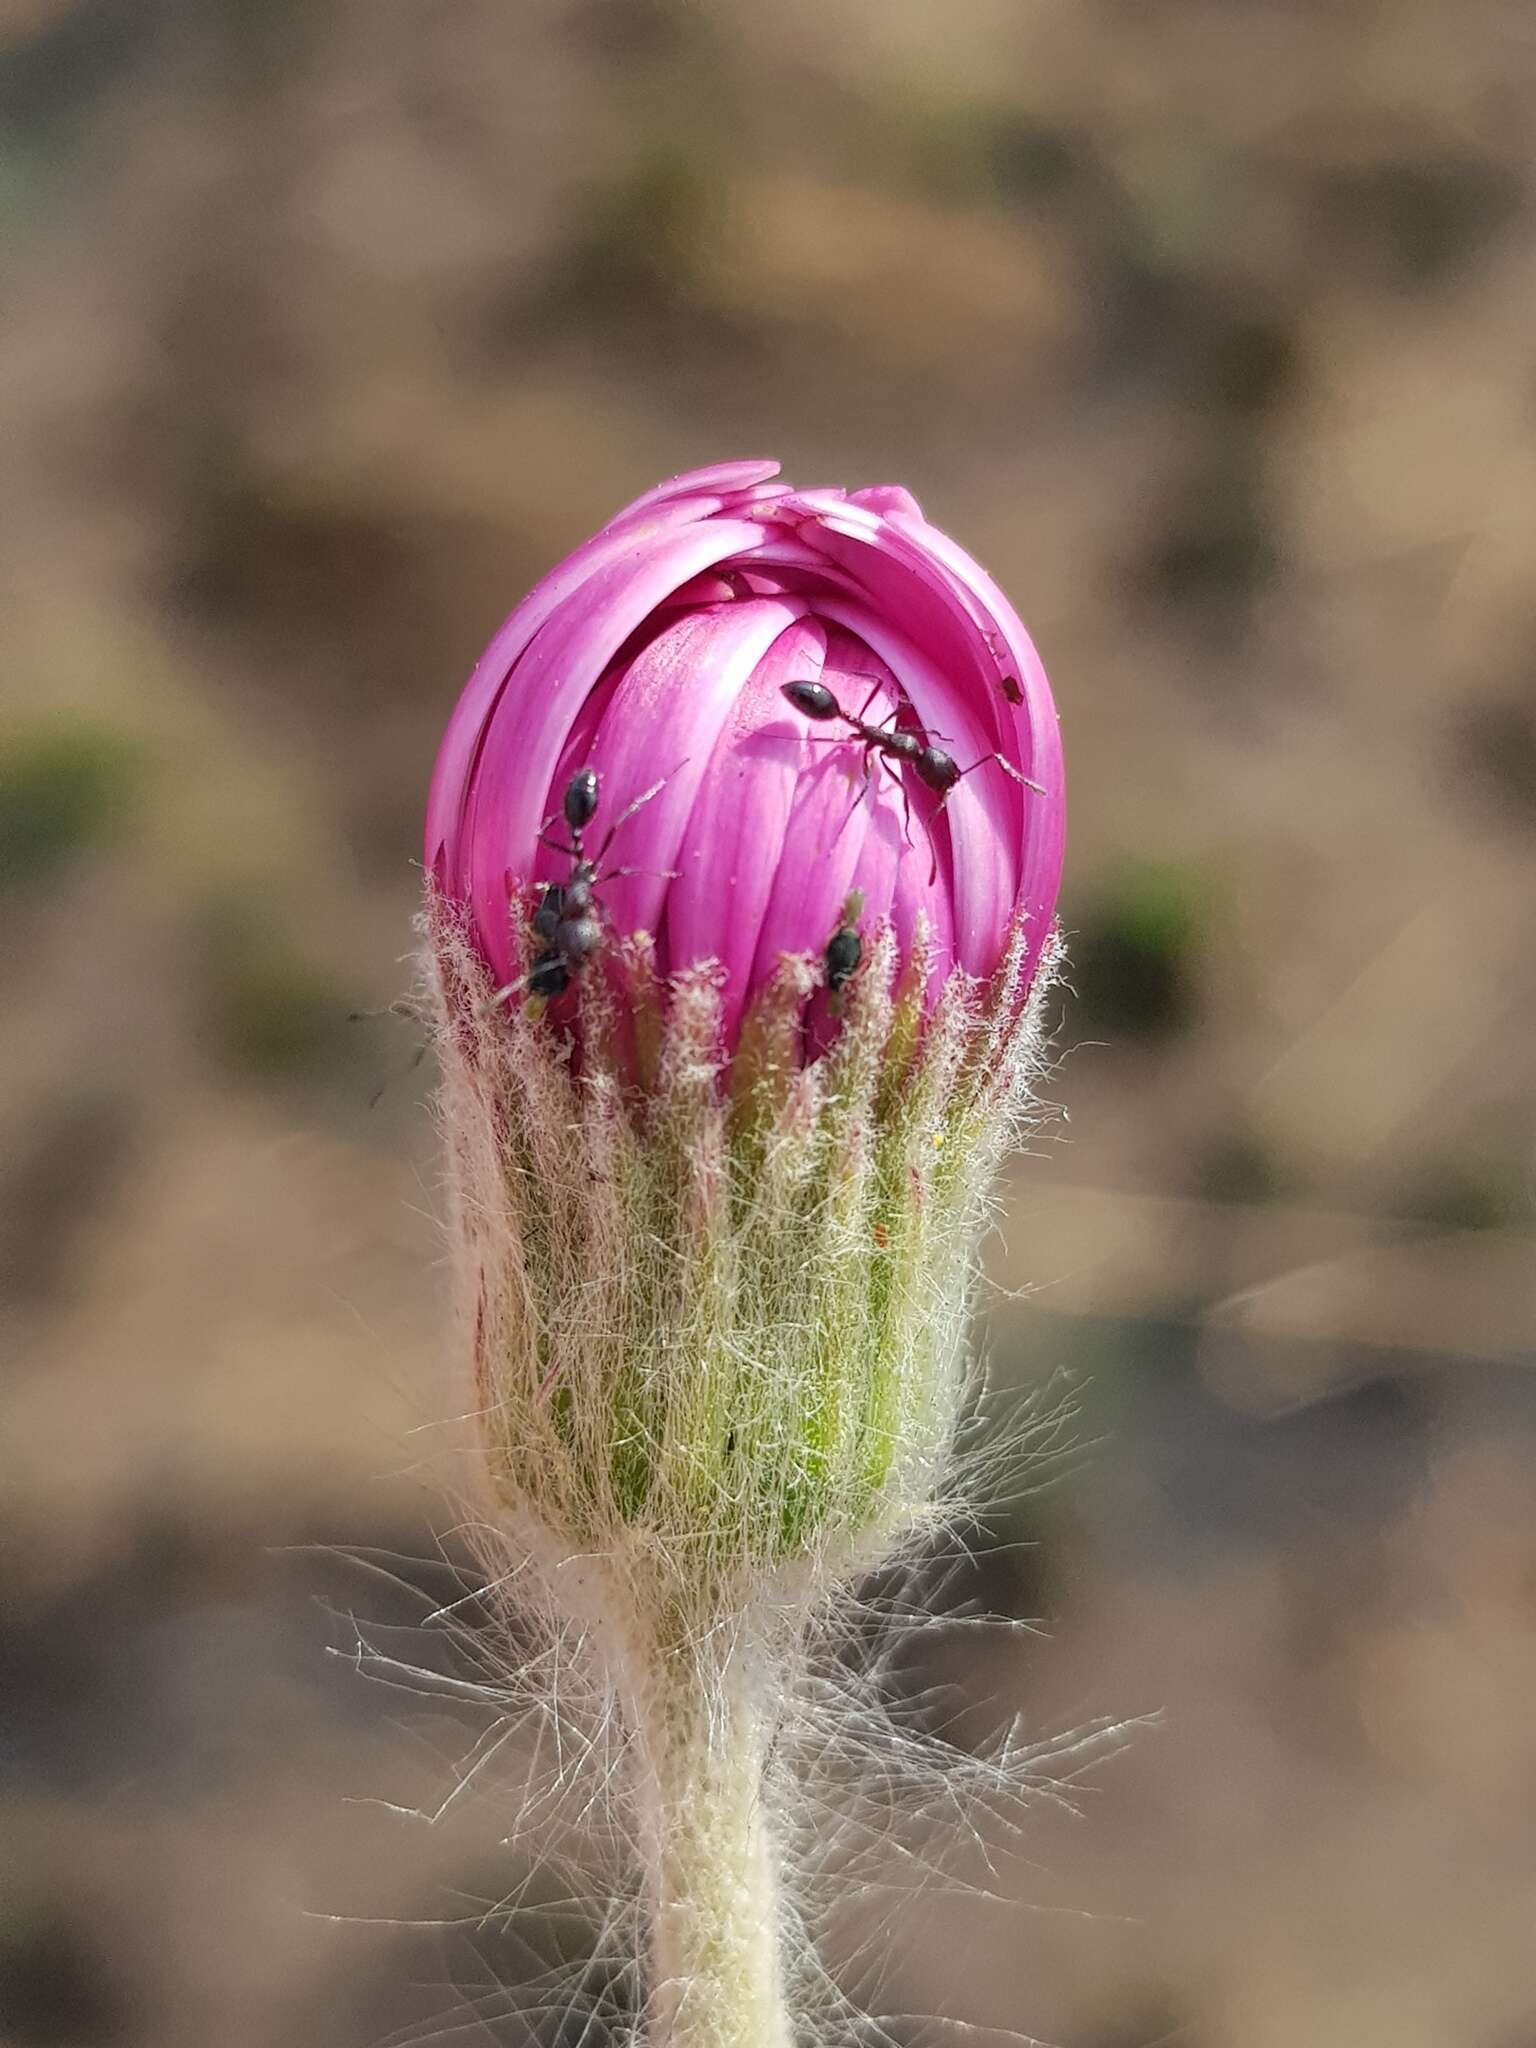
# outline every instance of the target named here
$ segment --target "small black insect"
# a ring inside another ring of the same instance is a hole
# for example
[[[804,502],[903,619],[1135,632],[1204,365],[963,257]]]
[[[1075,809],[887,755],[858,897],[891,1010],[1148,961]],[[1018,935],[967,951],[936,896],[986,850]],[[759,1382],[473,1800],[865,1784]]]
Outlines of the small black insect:
[[[856,929],[841,927],[833,935],[825,951],[825,965],[827,988],[834,993],[841,991],[858,967],[862,957],[862,940]]]
[[[856,927],[864,905],[864,894],[860,889],[850,892],[844,904],[838,929],[831,936],[824,953],[826,985],[836,1008],[842,991],[859,967],[862,958],[863,941]]]
[[[940,807],[963,777],[994,760],[1016,781],[1043,797],[1045,790],[996,751],[982,756],[963,771],[947,750],[934,744],[933,738],[891,726],[874,725],[863,717],[880,686],[878,678],[859,715],[847,711],[824,683],[807,680],[792,681],[781,686],[786,699],[806,716],[817,721],[841,720],[864,746],[866,775],[872,759],[878,757],[902,789],[905,827],[910,838],[910,806],[905,785],[900,782],[899,764],[910,765],[922,783],[939,797]],[[938,851],[934,848],[934,874]]]
[[[547,1002],[565,993],[573,978],[603,943],[604,932],[596,890],[602,883],[641,871],[630,867],[598,872],[620,826],[664,786],[665,777],[632,801],[610,827],[596,855],[588,857],[583,836],[599,809],[599,778],[589,766],[575,772],[565,788],[561,809],[570,844],[563,844],[547,837],[550,818],[539,835],[544,844],[571,859],[573,865],[567,881],[546,885],[530,924],[540,947],[527,976],[528,1013],[537,1015]]]

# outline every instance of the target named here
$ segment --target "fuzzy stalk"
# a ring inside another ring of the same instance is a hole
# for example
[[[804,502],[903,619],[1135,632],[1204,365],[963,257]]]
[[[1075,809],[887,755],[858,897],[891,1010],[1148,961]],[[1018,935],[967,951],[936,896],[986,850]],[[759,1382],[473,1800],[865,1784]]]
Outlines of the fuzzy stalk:
[[[805,1632],[827,1594],[888,1554],[928,1520],[966,1385],[965,1329],[978,1235],[998,1157],[1029,1117],[1050,949],[1025,999],[1026,932],[1020,923],[1001,967],[985,985],[955,973],[925,1015],[931,959],[922,930],[904,960],[888,923],[870,931],[826,1055],[804,1062],[800,1019],[823,970],[816,959],[786,955],[725,1059],[719,970],[707,963],[659,983],[639,935],[581,978],[581,1058],[531,1005],[498,999],[457,909],[428,894],[429,973],[449,1166],[450,1224],[469,1376],[462,1405],[475,1433],[470,1463],[491,1576],[589,1641],[635,1738],[634,1795],[651,1895],[654,2048],[788,2048],[776,1858],[763,1796],[771,1729],[761,1707],[793,1691]]]
[[[700,1670],[697,1653],[660,1653],[629,1689],[634,1748],[631,1763],[647,1889],[650,1991],[646,2032],[651,2048],[790,2048],[793,2037],[783,1983],[778,1860],[764,1795],[767,1734],[761,1706],[750,1685],[729,1671]]]

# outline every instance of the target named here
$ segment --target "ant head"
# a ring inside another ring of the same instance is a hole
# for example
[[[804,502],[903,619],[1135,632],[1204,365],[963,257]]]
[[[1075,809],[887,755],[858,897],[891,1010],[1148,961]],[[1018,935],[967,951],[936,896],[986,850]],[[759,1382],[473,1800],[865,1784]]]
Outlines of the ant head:
[[[782,684],[782,693],[791,704],[811,719],[826,720],[840,715],[837,701],[830,689],[816,681],[800,680]]]
[[[959,781],[961,772],[952,756],[942,749],[930,745],[921,748],[916,755],[914,764],[919,777],[926,786],[941,796],[947,795]]]
[[[572,834],[580,834],[591,822],[597,809],[599,790],[597,772],[588,767],[577,771],[566,786],[562,805],[565,822]]]

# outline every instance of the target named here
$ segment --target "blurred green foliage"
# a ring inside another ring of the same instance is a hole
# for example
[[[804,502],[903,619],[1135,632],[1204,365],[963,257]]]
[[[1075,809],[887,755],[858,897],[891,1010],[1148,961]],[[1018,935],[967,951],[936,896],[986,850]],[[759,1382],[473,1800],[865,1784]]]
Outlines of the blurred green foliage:
[[[197,924],[197,979],[201,989],[201,1012],[211,1052],[234,1075],[255,1081],[274,1082],[322,1078],[341,1064],[347,1047],[348,1004],[322,971],[305,958],[282,927],[279,911],[229,890],[205,904]]]
[[[1069,922],[1072,981],[1077,994],[1075,1024],[1079,1035],[1164,1039],[1189,1027],[1198,1011],[1203,906],[1209,887],[1193,869],[1177,864],[1141,861],[1124,863],[1101,883],[1087,910]]]
[[[1488,809],[1528,829],[1536,825],[1536,681],[1520,687],[1487,695],[1468,705],[1458,706],[1451,716],[1452,741],[1467,791]]]
[[[702,10],[688,0],[578,0],[571,13],[572,37],[584,41],[600,54],[622,64],[674,61],[686,53],[689,43],[701,33],[706,19]]]
[[[1241,1124],[1214,1134],[1195,1154],[1195,1182],[1197,1191],[1204,1199],[1224,1203],[1249,1205],[1275,1201],[1293,1192],[1294,1183],[1273,1142],[1261,1133]]]
[[[661,147],[640,155],[618,178],[589,194],[555,267],[551,296],[559,314],[589,323],[598,330],[625,330],[631,322],[671,327],[697,311],[706,274],[706,253],[715,211],[714,180],[682,150]]]
[[[133,1100],[91,1081],[30,1107],[25,1118],[7,1132],[0,1154],[0,1292],[8,1301],[35,1304],[66,1297],[82,1272],[76,1256],[81,1230],[95,1220],[137,1160],[140,1126]]]
[[[1452,1231],[1529,1230],[1536,1217],[1536,1183],[1529,1164],[1488,1146],[1469,1146],[1467,1150],[1431,1156],[1415,1171],[1394,1175],[1391,1185],[1383,1191],[1383,1207],[1407,1219]]]
[[[1388,281],[1404,289],[1428,288],[1449,280],[1477,256],[1519,213],[1523,197],[1522,183],[1512,167],[1471,150],[1431,149],[1323,171],[1316,180],[1314,206],[1323,233],[1375,264]]]
[[[1260,459],[1240,438],[1214,443],[1180,483],[1172,484],[1131,568],[1132,583],[1139,592],[1206,633],[1228,632],[1240,623],[1246,609],[1279,564],[1279,546],[1270,515]]]
[[[0,885],[43,882],[76,853],[107,842],[121,830],[131,813],[142,765],[137,748],[122,735],[82,719],[59,717],[30,724],[0,737]]]
[[[908,181],[926,196],[950,205],[1035,206],[1061,200],[1076,185],[1095,176],[1094,156],[1081,132],[1036,117],[1018,107],[910,100],[893,104],[886,114],[892,132],[886,139],[887,153],[901,155],[908,167]]]
[[[120,1972],[102,1936],[78,1901],[45,1889],[32,1896],[8,1897],[0,1921],[0,2024],[6,2040],[19,2044],[61,2044],[118,2039],[125,1991]]]

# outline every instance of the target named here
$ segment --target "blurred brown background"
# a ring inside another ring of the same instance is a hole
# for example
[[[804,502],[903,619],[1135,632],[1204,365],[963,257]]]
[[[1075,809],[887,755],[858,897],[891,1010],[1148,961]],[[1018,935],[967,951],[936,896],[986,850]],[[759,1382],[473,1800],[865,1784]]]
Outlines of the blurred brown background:
[[[1073,778],[1067,919],[1077,961],[1057,1091],[1071,1114],[1019,1168],[997,1245],[988,1343],[1013,1383],[1076,1382],[1078,1454],[990,1518],[995,1547],[949,1597],[1049,1623],[1045,1634],[939,1637],[912,1683],[952,1685],[962,1730],[1162,1714],[971,1896],[858,1900],[828,1955],[900,2044],[1038,2036],[1076,2048],[1530,2048],[1536,2041],[1536,1266],[1536,930],[1536,329],[1536,15],[1516,0],[717,0],[4,0],[0,7],[2,702],[0,931],[6,963],[0,1154],[7,1670],[0,2027],[5,2043],[305,2048],[601,2039],[597,2005],[533,2014],[560,1925],[434,1928],[519,1882],[495,1785],[434,1831],[369,1804],[436,1805],[481,1724],[359,1676],[343,1656],[353,1610],[407,1655],[457,1556],[430,1459],[443,1355],[431,1134],[408,1024],[347,1021],[406,985],[419,805],[437,732],[481,643],[533,576],[659,475],[726,456],[774,453],[803,484],[901,479],[1014,593],[1058,683]]]

